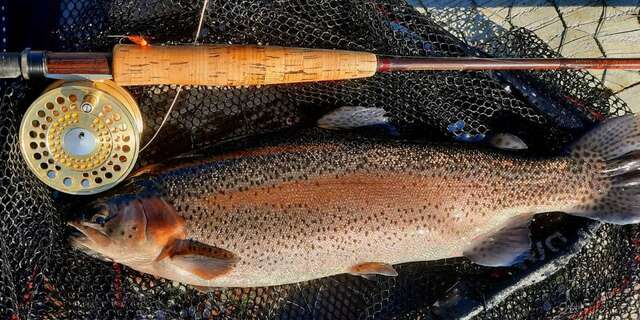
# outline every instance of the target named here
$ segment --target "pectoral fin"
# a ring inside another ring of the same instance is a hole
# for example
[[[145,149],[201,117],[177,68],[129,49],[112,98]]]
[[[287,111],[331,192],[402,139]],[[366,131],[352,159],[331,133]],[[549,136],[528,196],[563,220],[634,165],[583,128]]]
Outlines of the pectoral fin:
[[[463,255],[478,264],[486,266],[510,266],[520,262],[527,258],[530,254],[531,245],[529,228],[530,218],[529,214],[513,218],[501,229],[476,239],[468,248],[463,251]]]
[[[361,276],[370,280],[372,275],[397,276],[398,274],[392,265],[384,263],[376,262],[366,262],[364,263],[358,264],[350,268],[349,273]]]
[[[209,280],[227,273],[233,269],[238,259],[233,253],[221,248],[211,246],[192,240],[184,240],[176,239],[163,250],[156,260],[169,259],[169,262],[178,268],[196,275],[202,279]]]

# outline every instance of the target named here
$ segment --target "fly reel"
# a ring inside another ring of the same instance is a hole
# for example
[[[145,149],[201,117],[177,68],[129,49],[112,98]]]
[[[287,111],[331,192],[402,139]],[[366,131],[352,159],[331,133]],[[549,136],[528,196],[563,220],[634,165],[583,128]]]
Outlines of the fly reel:
[[[142,117],[136,102],[126,90],[111,81],[102,81],[98,82],[84,81],[70,82],[58,81],[49,86],[41,96],[32,103],[24,115],[20,128],[20,145],[22,154],[29,167],[42,182],[57,190],[72,194],[93,194],[107,190],[123,180],[134,167],[138,155],[141,134],[143,128]]]

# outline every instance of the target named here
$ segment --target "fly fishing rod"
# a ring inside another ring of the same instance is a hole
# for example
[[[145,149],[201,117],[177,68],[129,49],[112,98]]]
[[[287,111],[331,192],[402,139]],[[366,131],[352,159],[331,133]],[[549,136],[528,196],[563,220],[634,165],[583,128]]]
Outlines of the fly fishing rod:
[[[61,53],[25,50],[21,53],[0,53],[0,78],[13,78],[22,76],[26,79],[37,77],[46,77],[62,79],[112,79],[121,86],[170,84],[183,85],[237,86],[263,85],[338,80],[369,77],[382,72],[412,71],[477,70],[553,70],[576,69],[617,69],[640,70],[640,58],[490,58],[468,57],[407,57],[378,55],[366,52],[245,45],[202,45],[156,46],[124,45],[115,45],[112,53]]]
[[[26,111],[21,124],[19,136],[22,154],[31,169],[40,180],[54,189],[70,194],[92,194],[107,190],[119,183],[131,172],[137,159],[143,126],[140,110],[135,100],[122,86],[172,84],[181,85],[236,86],[266,85],[365,78],[381,72],[457,70],[550,70],[573,69],[627,69],[640,70],[640,58],[622,59],[603,58],[591,59],[510,59],[462,57],[407,57],[385,56],[364,52],[243,45],[188,45],[172,46],[116,45],[111,53],[64,53],[24,50],[20,53],[0,53],[0,78],[15,78],[21,76],[26,79],[41,77],[57,79]]]

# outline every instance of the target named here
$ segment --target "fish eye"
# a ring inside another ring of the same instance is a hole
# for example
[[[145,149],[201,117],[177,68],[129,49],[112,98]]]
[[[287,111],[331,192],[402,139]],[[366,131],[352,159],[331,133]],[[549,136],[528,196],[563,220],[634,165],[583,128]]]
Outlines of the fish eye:
[[[95,223],[98,224],[103,225],[105,222],[105,218],[102,216],[96,216],[94,220]]]
[[[108,221],[108,209],[102,206],[98,206],[91,209],[89,210],[93,212],[93,214],[90,219],[92,223],[93,223],[102,225]]]

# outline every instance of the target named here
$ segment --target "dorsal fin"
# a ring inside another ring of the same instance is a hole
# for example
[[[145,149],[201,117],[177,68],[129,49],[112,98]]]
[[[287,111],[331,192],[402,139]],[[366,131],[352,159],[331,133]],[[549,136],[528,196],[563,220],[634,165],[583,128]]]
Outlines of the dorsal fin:
[[[321,128],[334,130],[351,129],[363,127],[384,125],[388,125],[389,120],[386,116],[386,110],[379,108],[356,106],[343,106],[325,115],[317,121],[317,125]]]
[[[517,136],[513,134],[507,133],[498,133],[493,136],[490,141],[491,145],[497,148],[505,150],[522,150],[529,149],[527,145],[522,139]]]

